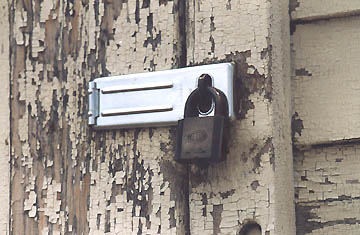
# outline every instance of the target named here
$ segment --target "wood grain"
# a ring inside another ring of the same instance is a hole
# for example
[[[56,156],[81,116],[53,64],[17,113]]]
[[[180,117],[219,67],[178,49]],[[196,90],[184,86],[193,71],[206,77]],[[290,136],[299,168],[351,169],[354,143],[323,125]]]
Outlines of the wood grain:
[[[89,81],[98,77],[167,69],[179,67],[182,57],[182,46],[179,31],[180,25],[179,1],[124,1],[120,0],[106,1],[66,1],[12,1],[10,21],[11,27],[11,124],[12,167],[11,186],[11,234],[18,234],[180,234],[187,234],[188,228],[186,167],[174,163],[174,128],[158,128],[100,131],[94,131],[87,126],[87,86]]]

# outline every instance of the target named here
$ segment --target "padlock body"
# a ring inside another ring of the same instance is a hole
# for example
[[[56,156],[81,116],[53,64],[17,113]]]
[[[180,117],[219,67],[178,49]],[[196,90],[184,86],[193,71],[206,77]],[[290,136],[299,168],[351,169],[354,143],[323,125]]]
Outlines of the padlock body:
[[[191,117],[183,119],[178,122],[177,133],[177,138],[175,160],[185,163],[198,162],[202,161],[213,162],[217,162],[222,160],[223,156],[223,148],[224,132],[225,116],[210,116],[208,117]]]

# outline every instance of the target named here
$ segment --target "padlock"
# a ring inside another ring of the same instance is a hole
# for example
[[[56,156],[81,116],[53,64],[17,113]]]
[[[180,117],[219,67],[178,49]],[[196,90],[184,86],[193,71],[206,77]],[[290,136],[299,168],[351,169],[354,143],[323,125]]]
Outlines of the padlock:
[[[198,83],[198,88],[193,91],[188,98],[185,105],[184,115],[184,119],[178,121],[175,160],[182,163],[211,162],[218,162],[224,159],[225,155],[225,145],[227,137],[228,128],[228,102],[226,96],[222,91],[211,86],[204,78],[204,76],[200,76]],[[199,104],[204,97],[211,97],[214,111],[214,116],[207,116],[199,117],[200,113]]]

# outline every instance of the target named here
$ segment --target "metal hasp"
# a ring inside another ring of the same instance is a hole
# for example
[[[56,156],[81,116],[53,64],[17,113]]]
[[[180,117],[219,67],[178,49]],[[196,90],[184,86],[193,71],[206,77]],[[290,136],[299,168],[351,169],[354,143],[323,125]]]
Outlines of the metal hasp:
[[[177,125],[178,120],[184,119],[184,109],[187,98],[198,87],[198,78],[203,74],[207,74],[211,76],[213,82],[212,86],[223,91],[228,101],[229,113],[230,118],[234,116],[233,105],[233,66],[230,62],[221,64],[205,65],[171,70],[116,76],[97,78],[89,83],[89,117],[88,124],[97,129],[144,127],[149,127]]]

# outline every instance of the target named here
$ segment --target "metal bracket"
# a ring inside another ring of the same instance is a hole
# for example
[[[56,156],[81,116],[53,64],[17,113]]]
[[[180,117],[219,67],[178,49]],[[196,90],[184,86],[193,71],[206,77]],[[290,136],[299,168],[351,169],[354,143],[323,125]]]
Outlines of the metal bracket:
[[[90,82],[89,83],[89,87],[88,91],[89,95],[89,99],[88,124],[90,125],[94,125],[96,124],[96,120],[99,116],[99,89],[96,88],[96,82],[94,81]]]
[[[184,118],[184,109],[185,103],[190,93],[197,88],[197,79],[204,73],[209,74],[213,79],[213,86],[223,91],[227,97],[229,105],[229,116],[234,117],[233,104],[233,67],[231,63],[225,63],[221,64],[207,65],[162,71],[109,77],[98,78],[89,83],[89,117],[88,124],[98,129],[113,128],[146,127],[151,126],[161,126],[176,125],[178,120]]]

